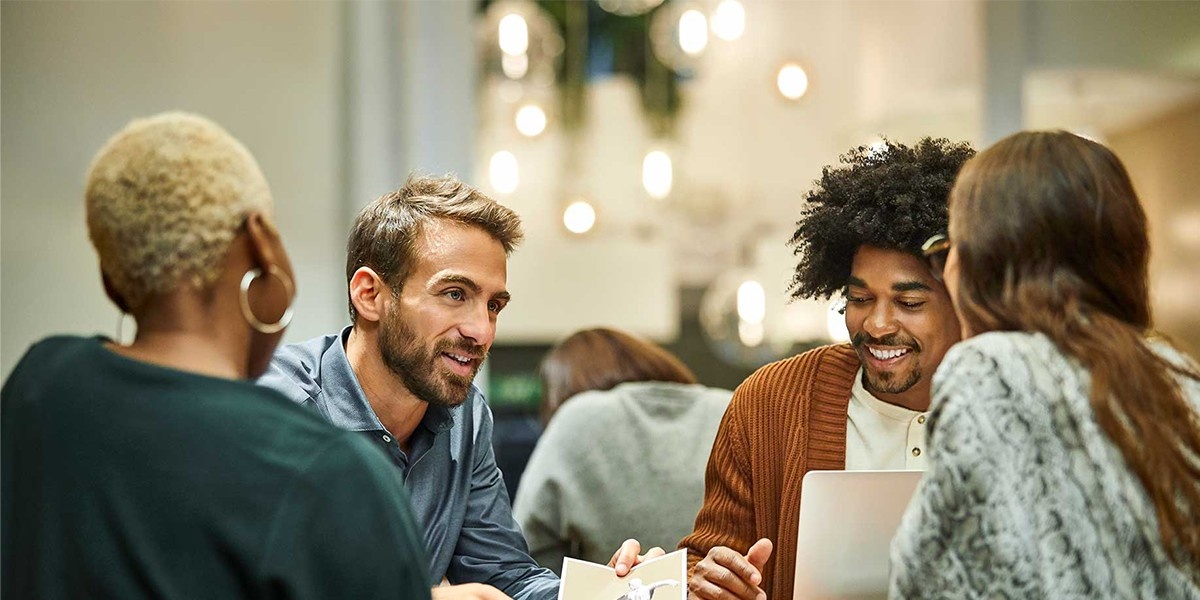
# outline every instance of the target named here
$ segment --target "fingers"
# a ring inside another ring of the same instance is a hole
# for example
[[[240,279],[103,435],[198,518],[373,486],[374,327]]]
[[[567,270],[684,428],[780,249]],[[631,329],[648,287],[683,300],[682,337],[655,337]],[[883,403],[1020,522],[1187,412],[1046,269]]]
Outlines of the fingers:
[[[636,539],[627,539],[609,561],[608,567],[614,568],[618,577],[623,577],[628,574],[630,568],[639,562],[638,555],[641,549],[640,544]]]
[[[754,568],[761,573],[773,550],[773,544],[769,539],[761,538],[750,548],[745,557]]]
[[[725,547],[714,547],[709,553],[694,569],[688,583],[689,591],[699,600],[732,599],[753,600],[766,598],[759,585],[762,581],[761,572],[740,553]]]
[[[662,548],[656,546],[647,551],[644,555],[638,557],[638,563],[644,562],[658,557],[664,556],[666,553]]]

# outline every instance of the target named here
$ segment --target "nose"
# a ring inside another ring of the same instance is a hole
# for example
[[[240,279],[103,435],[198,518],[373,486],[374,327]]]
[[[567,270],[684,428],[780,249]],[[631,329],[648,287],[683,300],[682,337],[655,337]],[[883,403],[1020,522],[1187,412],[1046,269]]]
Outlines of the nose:
[[[873,338],[878,339],[899,332],[899,325],[895,317],[894,311],[890,304],[885,302],[875,302],[864,319],[863,326],[864,331]]]
[[[475,344],[481,346],[486,350],[490,348],[495,338],[496,324],[492,314],[488,309],[485,302],[480,306],[471,308],[464,317],[458,328],[461,335]]]

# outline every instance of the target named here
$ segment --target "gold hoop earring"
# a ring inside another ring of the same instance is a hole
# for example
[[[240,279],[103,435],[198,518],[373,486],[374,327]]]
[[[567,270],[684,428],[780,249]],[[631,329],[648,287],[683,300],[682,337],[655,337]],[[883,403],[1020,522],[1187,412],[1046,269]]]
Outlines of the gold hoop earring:
[[[241,280],[239,300],[244,319],[257,331],[264,334],[272,334],[284,330],[290,323],[293,316],[292,300],[294,299],[294,285],[290,278],[277,266],[269,266],[266,274],[276,276],[283,284],[289,299],[288,306],[283,314],[277,322],[270,324],[263,323],[254,315],[249,303],[248,293],[252,282],[263,275],[261,270],[257,268],[251,269],[246,272]]]

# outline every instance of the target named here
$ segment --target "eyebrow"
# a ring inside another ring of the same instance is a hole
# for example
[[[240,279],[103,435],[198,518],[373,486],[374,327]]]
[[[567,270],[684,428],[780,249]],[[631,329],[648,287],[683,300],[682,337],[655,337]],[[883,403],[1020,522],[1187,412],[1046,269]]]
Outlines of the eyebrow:
[[[468,277],[456,274],[447,274],[437,279],[435,284],[439,285],[447,283],[455,283],[467,288],[472,292],[477,294],[481,293],[482,289],[478,284]],[[492,297],[507,302],[511,300],[511,294],[506,291],[500,291]]]
[[[896,292],[923,291],[932,291],[932,288],[926,283],[916,280],[898,282],[892,285],[892,290]],[[867,288],[869,287],[866,282],[861,279],[851,275],[847,280],[847,286]]]
[[[892,289],[897,292],[920,291],[932,291],[932,288],[927,284],[920,281],[912,280],[914,281],[904,281],[893,284]]]

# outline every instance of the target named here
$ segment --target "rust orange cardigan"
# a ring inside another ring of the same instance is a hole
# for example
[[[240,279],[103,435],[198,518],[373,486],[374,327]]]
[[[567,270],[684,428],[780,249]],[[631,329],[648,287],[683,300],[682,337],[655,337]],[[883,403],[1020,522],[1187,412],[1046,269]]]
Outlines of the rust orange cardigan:
[[[822,347],[762,367],[738,387],[721,423],[707,466],[704,503],[695,521],[694,532],[681,541],[679,547],[688,551],[689,573],[713,546],[726,546],[744,553],[758,538],[768,538],[775,544],[772,556],[765,566],[762,587],[770,600],[790,600],[792,596],[798,520],[802,477],[810,470],[844,470],[848,404],[855,375],[861,363],[849,344]]]

